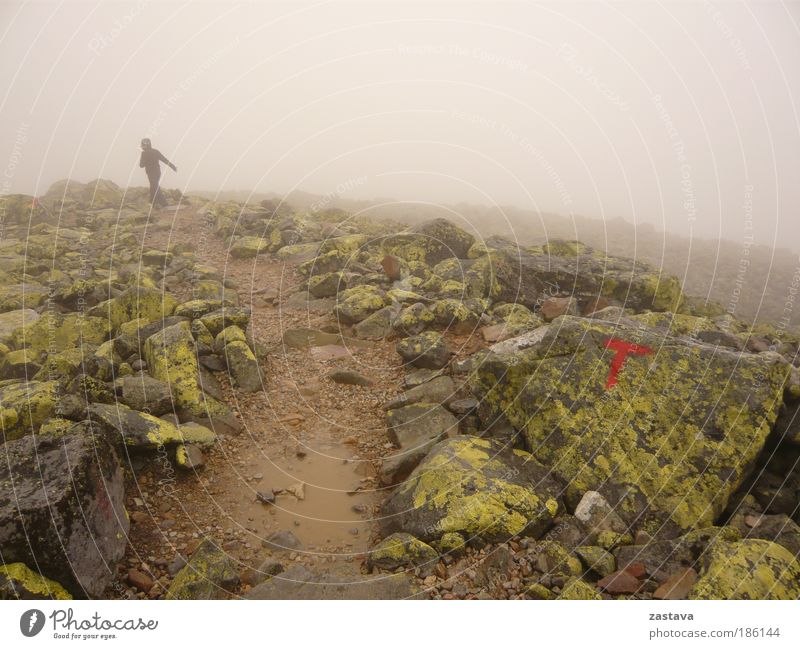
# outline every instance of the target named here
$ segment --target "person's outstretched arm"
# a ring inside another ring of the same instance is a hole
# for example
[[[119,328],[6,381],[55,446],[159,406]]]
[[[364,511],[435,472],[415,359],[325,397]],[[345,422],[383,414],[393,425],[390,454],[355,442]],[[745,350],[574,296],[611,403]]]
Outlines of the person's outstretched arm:
[[[140,156],[140,168],[146,167],[145,166],[144,152],[143,150]]]
[[[159,152],[158,155],[160,160],[162,161],[174,171],[177,171],[177,167],[167,159]]]

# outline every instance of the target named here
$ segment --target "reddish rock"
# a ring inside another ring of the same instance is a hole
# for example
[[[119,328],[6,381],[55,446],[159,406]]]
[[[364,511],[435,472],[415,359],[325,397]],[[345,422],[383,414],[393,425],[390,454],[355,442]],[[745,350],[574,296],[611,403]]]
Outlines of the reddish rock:
[[[136,569],[130,569],[127,578],[129,583],[140,591],[147,593],[152,589],[155,583],[153,579],[146,574]]]
[[[590,315],[607,307],[610,306],[610,302],[606,297],[600,296],[589,301],[582,313],[587,316]]]
[[[392,255],[385,255],[381,262],[383,269],[389,280],[396,281],[401,279],[401,267],[400,260],[396,257]]]
[[[502,341],[511,337],[510,331],[506,326],[504,322],[500,324],[492,325],[482,327],[480,330],[482,336],[487,343],[493,343]]]
[[[632,594],[638,591],[641,585],[640,580],[625,570],[621,570],[610,574],[597,582],[597,586],[612,595],[623,594]]]
[[[565,314],[578,315],[577,303],[575,299],[570,297],[550,297],[542,303],[540,313],[545,321],[549,322],[558,317]]]
[[[653,594],[654,599],[667,600],[680,600],[685,599],[689,591],[699,577],[695,570],[691,568],[687,568],[669,576],[665,582],[659,586]]]
[[[635,562],[628,565],[623,569],[624,571],[638,579],[641,579],[645,577],[647,573],[646,569],[643,563],[639,562]]]

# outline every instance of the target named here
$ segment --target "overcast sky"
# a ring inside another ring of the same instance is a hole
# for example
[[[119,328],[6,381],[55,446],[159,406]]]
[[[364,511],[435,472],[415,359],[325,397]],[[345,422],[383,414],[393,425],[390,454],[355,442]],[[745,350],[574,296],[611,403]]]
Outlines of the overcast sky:
[[[348,198],[388,197],[439,202],[477,202],[650,223],[678,234],[723,237],[800,248],[800,4],[777,1],[741,3],[447,3],[375,2],[353,3],[93,2],[1,2],[0,7],[1,157],[5,167],[3,192],[42,193],[55,179],[107,177],[125,186],[146,184],[138,163],[140,138],[148,137],[179,169],[165,170],[164,185],[184,189],[245,189],[284,192],[297,188],[321,194],[336,192]]]

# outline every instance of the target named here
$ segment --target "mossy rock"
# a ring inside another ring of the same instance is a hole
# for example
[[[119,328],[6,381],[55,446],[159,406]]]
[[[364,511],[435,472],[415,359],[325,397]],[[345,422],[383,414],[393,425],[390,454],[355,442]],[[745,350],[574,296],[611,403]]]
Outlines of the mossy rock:
[[[57,438],[62,437],[67,433],[74,423],[73,421],[59,417],[51,417],[43,422],[38,432],[39,436],[47,436]]]
[[[319,275],[315,275],[310,278],[308,282],[308,290],[310,294],[316,298],[332,297],[347,289],[347,275],[340,271],[336,271]]]
[[[601,547],[597,546],[580,546],[575,549],[575,553],[580,559],[587,570],[591,570],[602,577],[612,573],[616,570],[616,561],[613,554]]]
[[[562,600],[601,600],[602,598],[598,590],[593,586],[581,580],[580,578],[575,577],[567,581],[556,599]]]
[[[89,419],[105,432],[113,443],[120,444],[134,449],[151,450],[171,444],[183,443],[184,439],[178,427],[168,421],[156,417],[147,413],[135,411],[121,404],[112,405],[108,404],[90,404],[88,408]]]
[[[133,320],[139,320],[146,324],[171,316],[177,304],[177,300],[167,292],[152,288],[134,286],[125,290],[118,296],[103,302],[89,310],[88,315],[106,319],[111,330],[115,331],[122,325]]]
[[[110,330],[109,322],[103,318],[90,316],[83,316],[77,313],[61,314],[47,312],[33,323],[15,331],[12,337],[12,344],[16,349],[27,348],[41,355],[60,352],[77,347],[84,347],[88,345],[98,346],[108,338]]]
[[[436,324],[439,326],[449,330],[458,335],[465,335],[473,332],[477,327],[481,316],[468,308],[463,301],[450,298],[439,300],[432,305],[432,309]]]
[[[225,405],[205,395],[202,390],[198,380],[199,369],[193,339],[187,322],[180,322],[151,335],[145,342],[144,356],[151,376],[169,385],[176,403],[179,407],[195,416],[210,417],[226,414],[228,410]]]
[[[303,276],[308,277],[315,275],[322,275],[339,271],[345,268],[350,257],[337,250],[330,250],[330,251],[303,262],[298,266],[298,270]]]
[[[434,323],[435,317],[433,313],[426,305],[421,302],[417,302],[401,310],[399,314],[392,321],[391,325],[393,329],[401,335],[410,336],[414,336],[419,334]]]
[[[259,253],[266,252],[270,246],[270,242],[262,237],[254,236],[244,236],[238,238],[230,245],[229,252],[232,257],[239,259],[255,258]]]
[[[192,555],[188,563],[175,577],[170,585],[166,594],[166,600],[197,600],[222,599],[229,595],[239,585],[239,575],[235,561],[214,543],[210,539],[205,539]]]
[[[223,306],[223,302],[219,299],[210,298],[202,299],[199,298],[178,304],[174,310],[174,315],[184,317],[191,319],[196,319],[214,311],[220,310]]]
[[[59,383],[55,381],[23,381],[0,388],[0,402],[5,413],[3,420],[3,434],[6,441],[15,440],[38,431],[42,423],[54,415],[59,397]],[[17,417],[12,416],[9,411],[13,411]]]
[[[0,285],[0,311],[4,312],[14,310],[30,309],[39,307],[48,299],[49,291],[45,286],[32,282],[27,282],[19,284],[10,284]],[[20,255],[20,262],[19,273],[27,272],[32,273],[36,271],[35,264]]]
[[[560,508],[558,499],[559,487],[550,477],[548,471],[524,451],[512,450],[497,441],[472,437],[456,437],[436,444],[426,458],[383,506],[381,524],[386,534],[398,531],[406,532],[424,541],[434,541],[449,533],[460,533],[469,543],[481,539],[487,541],[505,541],[520,533],[541,534],[549,527]]]
[[[668,331],[671,335],[696,337],[698,333],[712,331],[717,329],[716,325],[708,318],[669,312],[647,312],[630,316],[631,320],[642,323],[651,328],[656,328]]]
[[[539,344],[515,353],[483,355],[473,378],[473,389],[493,417],[501,414],[524,435],[539,461],[548,465],[569,484],[567,496],[575,501],[588,490],[598,490],[627,523],[663,535],[711,525],[723,512],[732,493],[739,487],[763,446],[781,402],[788,369],[775,359],[757,355],[744,355],[675,339],[658,332],[566,316],[549,329]],[[608,384],[615,350],[606,348],[612,338],[638,345],[640,353],[630,354],[615,376],[616,383]]]
[[[778,544],[763,540],[747,539],[736,543],[716,542],[706,555],[707,565],[701,570],[699,578],[689,592],[688,599],[718,600],[722,599],[767,600],[797,600],[800,596],[800,562],[787,550]]]
[[[468,252],[475,240],[474,236],[465,231],[446,219],[438,218],[423,223],[414,227],[411,231],[385,237],[382,243],[382,251],[386,254],[392,254],[408,262],[414,261],[423,262],[431,266],[451,257],[466,258]]]
[[[40,371],[40,366],[37,361],[40,355],[28,349],[19,349],[21,350],[10,351],[4,354],[0,359],[0,379],[23,379],[32,378]]]
[[[353,330],[355,335],[358,339],[371,340],[381,340],[387,337],[392,331],[392,327],[397,315],[396,307],[388,306],[375,312],[354,326]]]
[[[223,353],[225,346],[229,343],[236,341],[247,342],[246,334],[241,328],[235,325],[232,325],[222,330],[214,339],[213,348],[216,353]]]
[[[41,599],[72,600],[72,596],[57,582],[46,578],[30,569],[25,563],[18,562],[4,565],[0,565],[0,600],[12,600],[16,599],[25,600]]]
[[[230,374],[233,378],[238,388],[246,392],[255,392],[262,389],[262,380],[257,359],[246,343],[240,340],[235,340],[227,344],[224,349],[224,354]]]
[[[383,570],[393,571],[403,567],[429,567],[438,560],[439,555],[435,549],[410,534],[399,532],[391,535],[381,541],[369,552],[368,561],[370,565]]]
[[[6,345],[11,344],[14,339],[15,332],[21,329],[26,325],[32,325],[41,317],[39,313],[29,307],[25,309],[17,309],[5,312],[0,314],[0,344]]]
[[[369,241],[369,237],[363,234],[354,234],[326,239],[320,246],[320,253],[324,254],[335,251],[347,257],[355,256]]]
[[[215,336],[225,328],[234,325],[246,330],[250,320],[251,313],[249,308],[239,307],[225,307],[207,314],[201,317],[200,321],[205,325],[212,336]]]
[[[421,368],[432,369],[441,369],[449,363],[451,352],[443,336],[434,332],[427,332],[406,338],[397,343],[396,350],[405,363]]]
[[[531,555],[534,566],[541,572],[552,575],[581,576],[584,572],[581,561],[559,542],[552,540],[542,540],[535,545]]]
[[[362,321],[375,312],[387,306],[387,298],[385,292],[379,288],[371,285],[362,285],[345,290],[338,294],[337,303],[334,309],[334,315],[343,322],[347,324],[354,324]]]

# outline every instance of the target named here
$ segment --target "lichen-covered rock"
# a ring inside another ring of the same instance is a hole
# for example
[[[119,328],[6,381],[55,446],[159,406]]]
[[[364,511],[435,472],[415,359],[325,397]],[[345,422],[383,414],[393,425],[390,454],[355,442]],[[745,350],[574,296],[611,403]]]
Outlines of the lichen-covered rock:
[[[392,306],[387,306],[375,312],[354,326],[353,330],[356,337],[360,339],[369,340],[381,340],[388,336],[392,331],[392,326],[397,314],[396,308]]]
[[[214,339],[213,347],[214,353],[223,354],[226,345],[235,341],[247,342],[247,338],[245,332],[239,327],[235,325],[232,325],[222,330]]]
[[[137,449],[156,449],[162,445],[178,443],[184,441],[179,430],[174,424],[144,412],[139,412],[121,404],[100,404],[96,403],[88,405],[88,416],[98,429],[103,431],[113,443],[120,444]]]
[[[157,321],[172,315],[178,301],[167,292],[154,288],[136,286],[127,289],[118,296],[101,303],[89,310],[88,314],[105,320],[112,331],[116,331],[119,326],[133,320],[139,320],[144,324]]]
[[[199,369],[192,336],[187,322],[180,322],[156,333],[147,338],[144,351],[148,369],[151,376],[165,383],[170,387],[174,400],[178,407],[196,416],[214,416],[226,414],[228,410],[226,406],[204,394],[198,380]]]
[[[262,379],[260,373],[258,362],[246,342],[240,340],[236,340],[225,345],[224,353],[229,371],[237,386],[242,390],[246,392],[255,392],[262,389]]]
[[[138,375],[124,377],[117,380],[116,387],[122,402],[134,410],[145,411],[157,417],[173,411],[172,395],[168,384],[142,373]]]
[[[560,593],[556,599],[565,600],[601,600],[602,598],[598,590],[593,586],[583,581],[577,577],[573,577],[565,584]]]
[[[432,309],[436,324],[440,327],[447,329],[458,335],[466,335],[471,333],[476,329],[480,319],[480,314],[467,307],[463,301],[451,298],[447,298],[433,303]]]
[[[246,330],[250,320],[251,313],[249,308],[226,306],[203,316],[199,319],[206,327],[212,336],[216,337],[222,330],[230,326],[237,326],[243,330]]]
[[[72,596],[58,583],[33,571],[23,563],[18,562],[4,565],[0,565],[0,600],[9,600],[18,599],[22,600],[41,599],[71,600]]]
[[[418,302],[403,308],[392,322],[392,328],[401,335],[410,336],[418,335],[434,323],[435,319],[434,313],[424,303]]]
[[[40,314],[31,308],[8,311],[0,314],[0,343],[4,344],[8,344],[12,342],[16,331],[23,328],[26,324],[29,325],[34,323],[40,318]]]
[[[438,560],[439,555],[435,549],[410,534],[399,532],[391,535],[382,540],[369,552],[368,561],[370,565],[383,570],[393,571],[402,567],[429,567]]]
[[[4,412],[9,412],[3,419],[3,428],[2,432],[6,441],[14,440],[36,432],[44,421],[55,414],[58,398],[59,383],[55,381],[25,381],[0,387],[0,402]]]
[[[252,258],[257,256],[259,253],[267,251],[270,246],[269,241],[261,237],[255,236],[244,236],[238,238],[230,245],[229,252],[232,257],[240,259]]]
[[[222,300],[218,299],[199,299],[199,298],[178,304],[174,310],[174,315],[191,319],[197,319],[207,314],[218,310],[222,308],[224,304]]]
[[[408,262],[412,261],[423,262],[432,266],[450,257],[466,258],[468,252],[475,240],[473,236],[446,219],[439,218],[428,221],[413,228],[410,232],[391,235],[385,238],[382,243],[383,253],[393,255]]]
[[[800,598],[800,563],[782,546],[763,540],[747,539],[736,543],[717,542],[708,552],[706,558],[707,564],[700,572],[699,578],[689,592],[688,599],[700,599],[795,600]]]
[[[15,349],[27,348],[42,356],[48,353],[55,353],[76,347],[95,346],[99,345],[107,339],[110,331],[109,322],[105,319],[100,317],[86,316],[76,313],[61,314],[52,312],[47,312],[34,322],[26,325],[22,328],[15,331],[12,337],[12,344]]]
[[[31,350],[21,349],[20,350],[10,351],[4,354],[0,358],[0,379],[24,379],[33,378],[40,369],[40,365],[35,361],[40,355],[34,354]]]
[[[782,399],[787,368],[773,358],[724,351],[718,348],[665,337],[657,332],[587,319],[565,317],[550,327],[538,344],[511,354],[488,354],[482,358],[473,381],[477,397],[497,415],[504,415],[514,427],[523,430],[535,457],[569,482],[567,495],[576,505],[578,496],[589,490],[599,491],[627,524],[662,534],[711,525],[723,511],[731,494],[741,483],[764,443]]]
[[[311,276],[308,282],[308,290],[311,295],[316,298],[334,297],[340,292],[346,290],[348,286],[347,281],[347,274],[339,271]]]
[[[5,564],[22,563],[36,566],[44,576],[58,582],[75,595],[101,597],[116,575],[116,564],[124,555],[129,524],[124,507],[123,473],[113,446],[101,435],[93,435],[89,423],[83,422],[74,425],[66,435],[57,438],[32,436],[6,443],[2,448],[3,460],[0,464],[0,544]]]
[[[433,332],[426,332],[421,334],[403,339],[397,343],[396,350],[405,362],[416,367],[430,369],[440,369],[449,363],[451,353],[444,338],[440,334]]]
[[[222,599],[231,594],[239,583],[239,575],[235,561],[212,541],[206,538],[199,546],[192,555],[189,561],[174,578],[166,594],[166,599],[175,600],[197,600]]]
[[[540,465],[527,452],[510,449],[497,441],[470,437],[457,437],[438,444],[383,506],[381,523],[385,534],[403,530],[424,541],[432,541],[449,532],[461,533],[469,542],[479,538],[488,541],[504,541],[523,532],[536,536],[547,530],[559,509],[559,487],[550,477],[546,469]]]
[[[553,575],[580,576],[584,571],[580,560],[574,555],[562,544],[553,540],[544,540],[535,544],[531,552],[531,562],[536,569],[543,573]]]
[[[375,312],[387,306],[387,298],[385,292],[375,286],[365,284],[348,289],[339,293],[337,297],[337,303],[334,309],[334,315],[343,322],[347,324],[354,324],[362,321]]]

